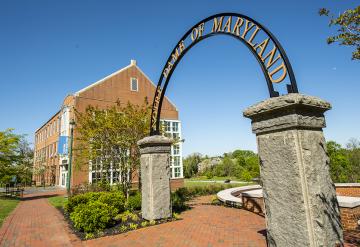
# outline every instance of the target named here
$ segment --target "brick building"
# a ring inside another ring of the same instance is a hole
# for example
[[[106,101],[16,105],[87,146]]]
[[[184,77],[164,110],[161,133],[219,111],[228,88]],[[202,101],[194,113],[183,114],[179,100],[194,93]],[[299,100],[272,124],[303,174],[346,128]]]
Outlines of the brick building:
[[[74,119],[74,110],[82,112],[90,105],[103,109],[115,105],[118,100],[125,105],[128,102],[140,105],[144,103],[145,96],[151,104],[154,96],[156,87],[153,83],[136,64],[136,61],[131,60],[131,64],[73,94],[66,96],[60,109],[45,123],[35,132],[34,163],[34,179],[37,185],[44,183],[47,185],[55,185],[66,187],[68,173],[69,157],[68,152],[63,153],[69,144],[70,128],[70,121]],[[181,123],[179,120],[179,115],[175,105],[165,98],[162,107],[161,118],[167,135],[181,138]],[[173,189],[183,185],[182,148],[182,143],[174,144],[171,150],[171,185]],[[71,182],[71,186],[89,182],[92,183],[98,178],[90,166],[84,169],[72,169]],[[111,171],[110,183],[115,183],[118,176]],[[76,124],[74,127],[74,140],[73,147],[76,147]],[[137,184],[137,177],[135,176],[132,181]],[[76,157],[74,155],[72,165]]]

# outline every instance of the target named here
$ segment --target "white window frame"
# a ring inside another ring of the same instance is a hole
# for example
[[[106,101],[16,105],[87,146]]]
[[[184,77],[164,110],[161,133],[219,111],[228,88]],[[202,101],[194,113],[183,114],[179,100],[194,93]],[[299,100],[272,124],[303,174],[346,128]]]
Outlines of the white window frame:
[[[139,86],[138,79],[135,77],[131,77],[130,80],[130,90],[134,92],[138,92],[139,90]],[[136,90],[133,89],[133,80],[136,80]]]

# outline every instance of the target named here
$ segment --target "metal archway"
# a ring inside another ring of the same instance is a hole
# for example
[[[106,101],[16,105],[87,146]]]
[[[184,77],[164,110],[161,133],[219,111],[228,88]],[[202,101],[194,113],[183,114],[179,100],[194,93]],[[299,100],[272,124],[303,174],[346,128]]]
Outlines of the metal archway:
[[[279,42],[273,34],[265,27],[256,21],[249,17],[241,14],[233,13],[220,13],[208,17],[200,21],[187,31],[174,48],[170,54],[159,78],[152,107],[150,133],[150,135],[156,135],[160,134],[160,121],[161,109],[167,86],[174,70],[183,57],[193,46],[199,42],[215,35],[226,35],[234,38],[240,41],[247,46],[257,60],[261,67],[267,83],[270,97],[275,97],[280,96],[278,92],[274,90],[273,83],[282,83],[287,76],[291,84],[286,84],[288,93],[298,93],[296,81],[290,62],[284,50]],[[252,43],[257,35],[261,30],[266,37],[261,43]],[[207,33],[209,26],[205,24],[212,23],[212,27],[211,32]],[[269,51],[268,44],[273,44],[273,49]],[[189,45],[185,45],[186,40],[192,39]],[[279,72],[283,72],[280,77],[274,78]],[[233,24],[234,17],[237,21]],[[227,19],[225,23],[223,19]],[[268,51],[266,55],[263,54]]]

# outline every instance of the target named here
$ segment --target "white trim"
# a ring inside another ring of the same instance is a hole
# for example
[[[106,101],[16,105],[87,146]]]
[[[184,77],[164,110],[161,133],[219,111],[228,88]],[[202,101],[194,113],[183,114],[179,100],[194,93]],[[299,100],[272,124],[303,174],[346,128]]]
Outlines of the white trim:
[[[74,96],[79,96],[79,94],[95,86],[100,84],[106,80],[124,71],[133,66],[137,67],[136,65],[132,64],[129,65],[105,77],[106,78],[101,79],[94,83],[80,90],[75,93],[74,92]]]
[[[80,90],[73,94],[75,96],[79,96],[79,94],[95,86],[100,84],[106,80],[122,72],[131,67],[136,67],[139,71],[152,85],[156,90],[156,86],[152,80],[137,66],[136,62],[131,62],[129,65],[109,75],[104,78],[99,80],[92,84]],[[178,109],[176,105],[166,96],[165,97],[169,102],[171,104],[175,107],[176,111],[178,111]]]
[[[130,91],[134,92],[138,92],[139,91],[139,87],[138,78],[134,77],[130,77]],[[135,79],[136,81],[136,90],[133,90],[132,85],[133,87],[132,80]]]
[[[140,68],[136,65],[135,65],[136,67],[147,80],[151,82],[151,84],[154,86],[155,90],[157,86],[155,84]],[[176,105],[166,96],[165,97],[170,103],[171,104],[175,107],[176,111],[178,111],[178,109]]]

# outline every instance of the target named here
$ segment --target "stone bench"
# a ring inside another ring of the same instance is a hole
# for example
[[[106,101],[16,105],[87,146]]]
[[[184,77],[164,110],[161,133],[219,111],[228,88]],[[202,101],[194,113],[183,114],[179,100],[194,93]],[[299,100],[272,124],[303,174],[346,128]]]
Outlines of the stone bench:
[[[261,215],[265,215],[265,207],[263,197],[263,192],[260,185],[249,185],[251,186],[238,187],[224,190],[217,193],[217,196],[219,200],[228,205],[235,206],[240,206],[247,210]],[[360,197],[339,196],[338,194],[337,198],[339,205],[342,225],[344,230],[354,230],[359,229],[360,217]]]

